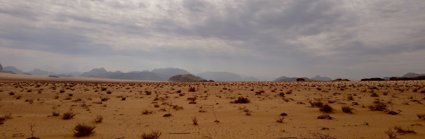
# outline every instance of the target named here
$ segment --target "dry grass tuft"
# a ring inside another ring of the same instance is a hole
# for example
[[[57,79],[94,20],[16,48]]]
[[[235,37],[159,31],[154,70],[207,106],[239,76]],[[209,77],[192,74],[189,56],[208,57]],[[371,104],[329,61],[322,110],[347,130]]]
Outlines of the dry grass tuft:
[[[159,131],[153,131],[150,133],[143,133],[142,135],[142,139],[159,139],[160,135],[161,137],[161,132]]]
[[[79,125],[75,126],[74,131],[74,136],[77,137],[84,137],[92,135],[94,132],[95,127],[94,126],[90,126],[82,124],[77,124]]]
[[[248,98],[244,97],[238,97],[237,99],[231,102],[231,103],[240,104],[245,104],[250,103],[250,100]]]

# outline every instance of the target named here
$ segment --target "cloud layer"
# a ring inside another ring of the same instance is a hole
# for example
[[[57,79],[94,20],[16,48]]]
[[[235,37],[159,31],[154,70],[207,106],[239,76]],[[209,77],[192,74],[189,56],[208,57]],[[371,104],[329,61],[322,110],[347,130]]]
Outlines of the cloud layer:
[[[16,65],[23,68],[41,68],[57,71],[82,71],[101,66],[114,70],[141,70],[162,67],[180,67],[193,72],[212,71],[228,71],[253,76],[273,78],[281,75],[296,76],[311,76],[318,74],[334,77],[359,78],[370,76],[385,76],[398,75],[408,72],[425,72],[425,13],[425,1],[421,0],[255,0],[216,0],[212,1],[184,0],[171,1],[167,0],[40,0],[36,1],[18,0],[0,0],[0,62],[4,65]]]

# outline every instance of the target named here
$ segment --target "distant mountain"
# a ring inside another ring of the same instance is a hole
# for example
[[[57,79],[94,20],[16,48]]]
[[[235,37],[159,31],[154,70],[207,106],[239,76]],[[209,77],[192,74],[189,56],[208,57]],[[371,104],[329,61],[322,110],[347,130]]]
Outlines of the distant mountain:
[[[90,77],[105,77],[108,73],[105,68],[95,68],[93,69],[88,72],[82,73],[81,76]]]
[[[185,74],[183,75],[177,75],[170,77],[169,81],[178,82],[204,82],[208,81],[200,77],[190,74]]]
[[[0,71],[4,70],[3,69],[3,67],[0,63]]]
[[[410,72],[408,73],[407,73],[401,77],[410,78],[412,78],[421,76],[425,76],[425,74],[421,74]]]
[[[29,74],[36,75],[49,75],[54,74],[54,73],[39,69],[34,69],[28,73],[31,73]]]
[[[113,72],[108,71],[104,68],[96,68],[81,74],[81,76],[88,77],[97,77],[104,78],[117,79],[138,80],[153,80],[164,81],[168,80],[171,76],[177,75],[181,73],[186,74],[190,74],[190,73],[184,70],[175,68],[167,68],[155,69],[151,71],[141,71],[123,72],[119,71]]]
[[[23,74],[25,73],[21,70],[13,66],[7,66],[3,68],[3,72],[4,71],[12,72],[18,74]]]
[[[274,80],[275,81],[279,82],[286,81],[297,81],[297,79],[301,78],[305,80],[306,81],[311,80],[309,78],[305,77],[290,77],[282,76]]]
[[[205,72],[197,74],[199,77],[210,80],[219,81],[243,81],[243,78],[239,75],[234,73],[226,72]]]
[[[331,81],[332,79],[328,77],[323,77],[319,75],[316,76],[312,78],[311,79],[311,80],[322,81]]]
[[[152,72],[156,74],[162,78],[162,80],[166,80],[175,75],[191,74],[187,71],[182,69],[176,68],[157,68],[159,69],[154,69],[150,72]]]

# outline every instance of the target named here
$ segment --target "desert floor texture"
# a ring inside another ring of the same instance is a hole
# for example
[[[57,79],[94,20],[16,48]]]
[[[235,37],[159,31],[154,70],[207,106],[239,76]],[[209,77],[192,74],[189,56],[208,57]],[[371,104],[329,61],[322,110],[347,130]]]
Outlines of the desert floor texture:
[[[358,81],[336,82],[220,82],[198,83],[142,82],[63,79],[35,78],[20,78],[15,80],[8,77],[0,79],[0,138],[5,139],[37,137],[43,139],[76,138],[74,128],[79,124],[95,127],[92,134],[84,138],[109,139],[131,139],[142,138],[142,134],[148,134],[156,131],[161,133],[159,138],[206,139],[303,139],[329,138],[348,139],[382,139],[393,138],[425,139],[425,81],[402,81],[362,82]]]

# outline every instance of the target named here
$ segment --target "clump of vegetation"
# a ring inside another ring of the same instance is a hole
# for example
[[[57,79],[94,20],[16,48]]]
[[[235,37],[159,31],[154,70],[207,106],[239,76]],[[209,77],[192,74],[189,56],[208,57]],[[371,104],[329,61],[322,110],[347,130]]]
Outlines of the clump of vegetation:
[[[322,119],[331,120],[334,118],[332,117],[328,114],[321,114],[323,115],[320,115],[316,118],[318,119]]]
[[[380,101],[374,101],[373,105],[369,106],[369,109],[372,111],[386,111],[387,109],[387,105],[384,103]]]
[[[312,138],[317,139],[336,139],[336,138],[331,136],[328,134],[316,133],[312,133]]]
[[[31,137],[25,138],[28,139],[41,139],[39,137],[35,137],[34,134],[35,133],[34,129],[34,125],[32,123],[30,126]]]
[[[63,114],[62,119],[67,120],[69,120],[73,118],[76,114],[72,112],[67,112]]]
[[[146,110],[142,111],[143,116],[144,115],[148,115],[153,113],[153,111],[149,110]]]
[[[397,135],[395,131],[391,128],[387,130],[386,129],[385,133],[388,137],[390,139],[397,139]]]
[[[143,133],[142,135],[142,139],[159,139],[160,135],[161,137],[161,132],[159,131],[153,131],[150,133]]]
[[[74,131],[74,136],[77,137],[84,137],[92,135],[94,132],[95,127],[94,126],[90,126],[82,124],[77,124],[79,125],[75,126]]]
[[[193,125],[197,126],[198,125],[198,121],[196,117],[193,117],[192,120]]]
[[[333,108],[327,104],[323,105],[321,108],[320,106],[320,111],[326,113],[331,113],[333,110]]]
[[[250,103],[250,100],[248,98],[244,97],[238,97],[237,99],[231,102],[232,103],[241,104],[245,104]]]
[[[351,113],[349,114],[353,113],[352,110],[354,109],[348,106],[342,106],[341,108],[344,113]]]
[[[318,107],[319,108],[323,106],[324,104],[320,101],[309,101],[309,102],[312,108],[313,107]]]
[[[404,129],[400,127],[396,126],[395,128],[394,126],[395,131],[399,134],[401,135],[410,134],[416,134],[416,131],[408,129]]]
[[[422,120],[425,120],[425,114],[417,114],[417,117]]]
[[[189,87],[189,90],[187,91],[192,92],[196,92],[196,88],[194,87]]]
[[[166,113],[162,116],[165,117],[171,117],[173,115],[170,113]]]
[[[52,116],[55,116],[56,117],[60,115],[60,113],[55,111],[56,112],[52,112]]]
[[[7,114],[9,115],[0,116],[0,125],[4,124],[5,121],[9,119],[12,119],[12,115],[11,114]]]
[[[275,121],[278,123],[283,123],[284,117],[280,117]]]
[[[97,115],[95,119],[95,123],[102,123],[103,119],[103,116],[99,115]]]

